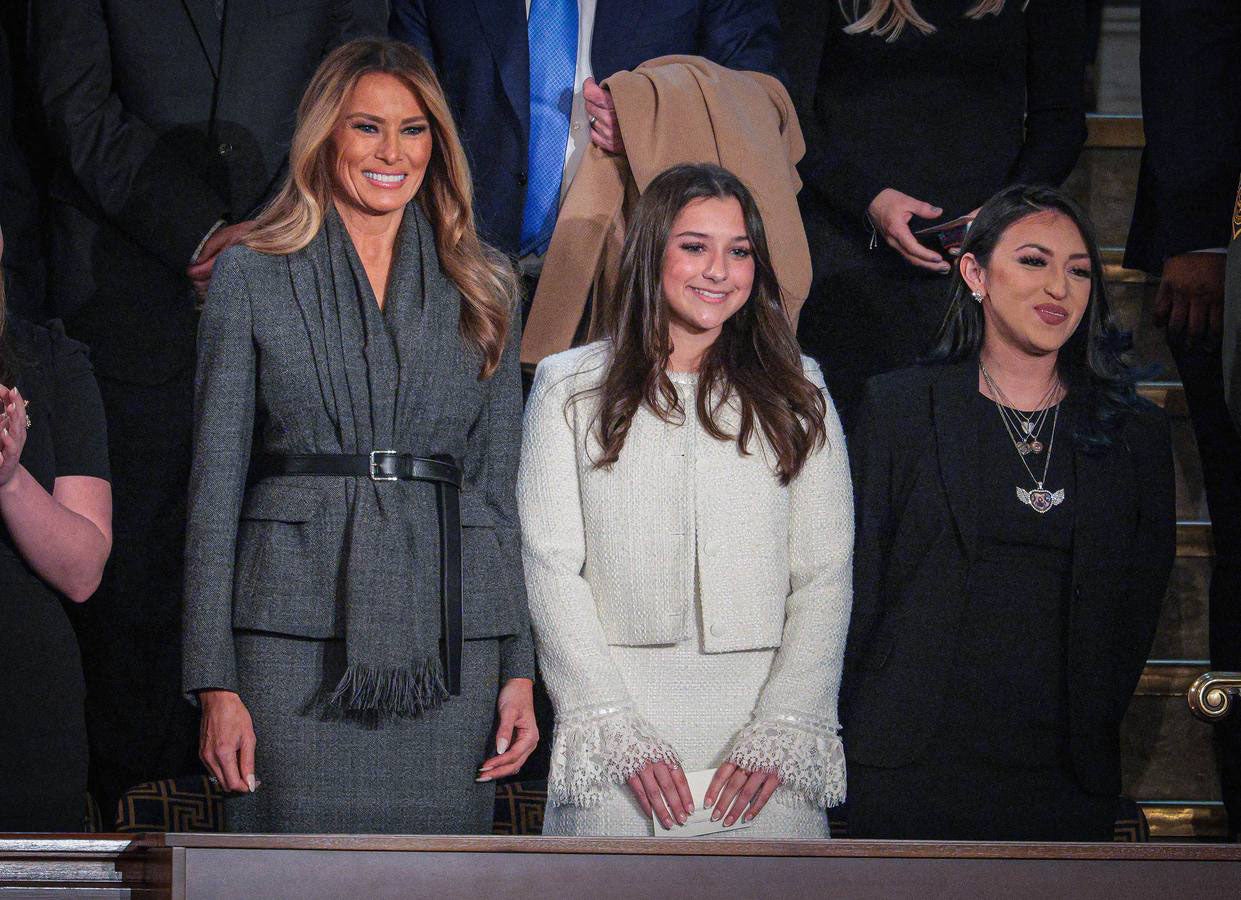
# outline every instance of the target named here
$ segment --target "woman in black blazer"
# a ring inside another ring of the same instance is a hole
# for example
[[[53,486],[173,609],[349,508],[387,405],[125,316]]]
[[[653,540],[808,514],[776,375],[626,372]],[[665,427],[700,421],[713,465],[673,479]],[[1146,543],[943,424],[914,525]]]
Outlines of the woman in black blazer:
[[[849,833],[861,837],[950,839],[1109,840],[1120,791],[1119,726],[1149,650],[1174,555],[1174,491],[1169,433],[1162,411],[1135,396],[1134,374],[1122,358],[1128,343],[1110,320],[1098,250],[1083,212],[1054,189],[1014,186],[984,204],[964,245],[947,318],[930,363],[871,379],[850,442],[856,497],[855,595],[842,692],[842,716],[850,778]]]
[[[846,0],[829,4],[829,24],[816,91],[810,149],[800,168],[808,188],[800,196],[816,278],[797,329],[804,351],[820,361],[848,434],[863,384],[872,375],[911,365],[933,340],[945,312],[949,269],[943,256],[916,240],[911,231],[970,214],[1003,185],[1019,183],[1058,185],[1071,173],[1086,135],[1082,93],[1086,21],[1082,2],[1073,0]]]

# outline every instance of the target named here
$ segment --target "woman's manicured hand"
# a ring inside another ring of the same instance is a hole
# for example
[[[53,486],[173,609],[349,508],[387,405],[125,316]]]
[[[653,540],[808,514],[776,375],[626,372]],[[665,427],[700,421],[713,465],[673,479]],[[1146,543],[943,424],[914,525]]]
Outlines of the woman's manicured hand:
[[[484,761],[476,780],[482,782],[503,778],[517,773],[538,744],[539,734],[534,712],[533,695],[533,682],[526,678],[511,678],[501,688],[497,702],[499,723],[495,737],[496,755]]]
[[[200,729],[200,758],[224,790],[242,793],[253,793],[259,784],[255,774],[255,757],[256,739],[251,716],[236,692],[221,690],[202,690],[198,694],[202,710]]]

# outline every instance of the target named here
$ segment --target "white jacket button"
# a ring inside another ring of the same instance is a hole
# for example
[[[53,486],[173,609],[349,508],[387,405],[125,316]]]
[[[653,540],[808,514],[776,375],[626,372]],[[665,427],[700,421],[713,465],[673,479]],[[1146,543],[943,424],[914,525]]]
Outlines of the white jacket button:
[[[710,626],[710,633],[714,636],[719,637],[726,633],[727,629],[722,623],[715,623]]]

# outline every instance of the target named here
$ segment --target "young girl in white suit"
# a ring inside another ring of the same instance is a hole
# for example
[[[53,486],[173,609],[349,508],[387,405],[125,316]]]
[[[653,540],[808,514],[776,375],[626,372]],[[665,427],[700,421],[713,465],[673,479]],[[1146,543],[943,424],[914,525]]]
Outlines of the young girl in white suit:
[[[654,815],[661,831],[676,831],[695,810],[685,773],[719,766],[704,799],[714,818],[748,837],[828,837],[826,808],[844,800],[845,768],[837,718],[837,695],[851,602],[852,496],[844,438],[818,366],[800,353],[783,311],[758,209],[748,190],[726,170],[702,164],[670,168],[651,182],[635,208],[613,301],[612,338],[549,357],[539,365],[526,413],[518,490],[526,580],[542,669],[557,712],[544,834],[649,836]]]

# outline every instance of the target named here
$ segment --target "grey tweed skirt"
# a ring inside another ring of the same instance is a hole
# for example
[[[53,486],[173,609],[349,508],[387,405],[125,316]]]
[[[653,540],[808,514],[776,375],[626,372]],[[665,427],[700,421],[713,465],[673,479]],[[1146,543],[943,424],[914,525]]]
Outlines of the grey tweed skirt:
[[[226,800],[226,825],[230,832],[445,834],[490,833],[494,807],[494,783],[475,783],[478,766],[490,753],[499,675],[499,644],[496,639],[465,641],[462,668],[462,694],[417,719],[374,722],[343,716],[327,708],[326,700],[346,667],[343,640],[319,640],[239,630],[234,635],[241,697],[252,715],[257,740],[255,773],[261,785],[255,793]]]

